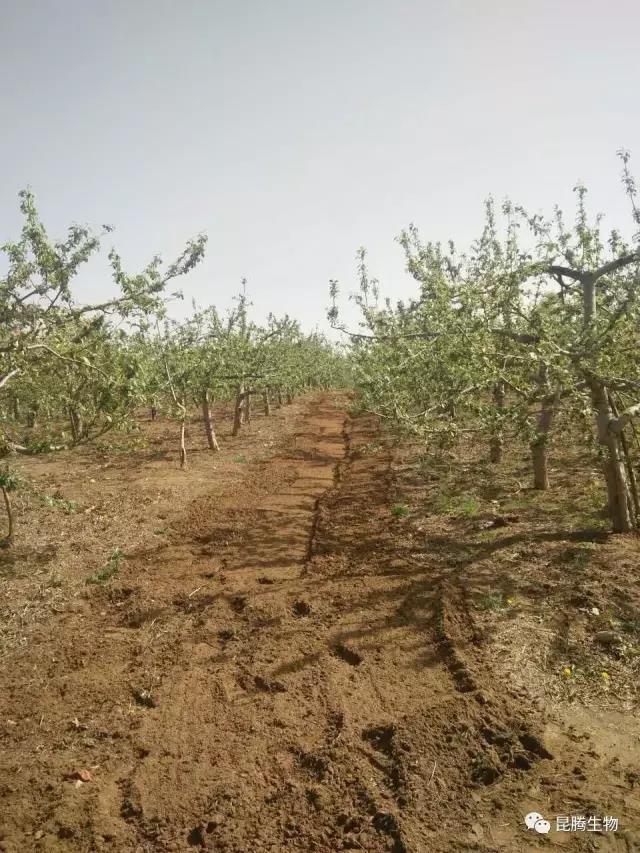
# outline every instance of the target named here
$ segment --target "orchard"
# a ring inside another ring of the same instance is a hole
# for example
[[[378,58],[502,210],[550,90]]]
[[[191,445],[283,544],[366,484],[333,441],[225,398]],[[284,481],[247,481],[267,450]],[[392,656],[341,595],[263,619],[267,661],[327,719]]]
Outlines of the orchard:
[[[330,280],[327,337],[279,311],[257,317],[246,280],[226,305],[197,305],[178,321],[173,303],[205,255],[206,236],[195,236],[169,264],[154,256],[140,272],[128,272],[117,248],[108,249],[111,297],[83,302],[82,285],[113,230],[72,225],[63,239],[50,238],[30,192],[21,193],[22,233],[5,246],[0,295],[0,514],[0,652],[5,664],[0,702],[1,784],[8,803],[0,844],[6,850],[316,850],[360,849],[380,853],[479,849],[499,825],[500,850],[525,850],[530,791],[546,817],[580,808],[595,827],[617,821],[633,845],[640,815],[632,790],[637,777],[637,684],[640,655],[640,590],[638,583],[640,360],[640,214],[628,156],[622,153],[622,185],[630,211],[628,228],[606,233],[603,218],[590,213],[586,188],[575,187],[575,212],[540,215],[514,203],[486,200],[480,236],[466,248],[426,239],[413,223],[398,235],[412,296],[389,298],[358,250],[354,326],[337,280]]]
[[[595,450],[600,461],[612,530],[627,533],[640,525],[640,506],[637,483],[638,439],[633,420],[640,414],[640,215],[628,154],[621,152],[623,186],[629,201],[631,227],[635,233],[625,240],[622,230],[603,231],[602,216],[589,217],[586,187],[575,187],[576,208],[571,225],[557,206],[548,218],[506,201],[499,208],[491,198],[485,204],[485,223],[478,239],[464,252],[452,240],[447,246],[423,240],[413,224],[398,237],[405,255],[407,270],[419,285],[416,297],[408,302],[381,301],[379,284],[368,273],[364,248],[359,253],[359,289],[354,298],[361,312],[361,331],[346,330],[340,323],[337,281],[331,281],[330,321],[350,338],[354,374],[363,404],[390,424],[433,445],[451,447],[468,431],[485,440],[491,464],[501,465],[506,435],[515,436],[530,447],[532,484],[539,490],[554,488],[549,473],[549,457],[559,416],[565,429],[575,427],[587,453]]]
[[[233,310],[223,317],[214,306],[196,311],[181,324],[167,316],[168,286],[187,275],[203,258],[207,239],[202,234],[189,241],[178,258],[166,265],[157,256],[139,273],[127,273],[115,248],[108,255],[116,296],[98,304],[83,304],[74,290],[74,281],[113,229],[106,226],[100,233],[72,224],[63,240],[52,240],[39,218],[33,193],[25,190],[19,197],[24,223],[19,239],[2,246],[9,269],[0,283],[0,308],[3,330],[0,336],[1,447],[6,462],[1,484],[9,523],[5,546],[13,540],[13,517],[9,493],[20,486],[10,466],[14,455],[52,453],[97,441],[110,432],[133,430],[141,411],[165,415],[176,422],[176,446],[181,468],[187,466],[186,420],[193,406],[199,408],[210,451],[219,451],[211,410],[211,400],[234,397],[234,436],[250,419],[254,400],[270,415],[272,405],[283,406],[302,392],[344,384],[347,371],[344,357],[318,333],[307,334],[290,317],[270,315],[263,327],[252,320],[244,283]]]

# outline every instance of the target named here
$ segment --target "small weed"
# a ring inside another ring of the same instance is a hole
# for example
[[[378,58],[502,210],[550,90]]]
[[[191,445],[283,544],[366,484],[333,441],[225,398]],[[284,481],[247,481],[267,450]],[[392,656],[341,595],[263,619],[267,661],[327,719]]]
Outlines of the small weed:
[[[496,593],[489,593],[478,598],[475,602],[475,606],[478,610],[487,611],[496,611],[504,609],[511,605],[511,599],[505,598],[502,592]]]
[[[476,515],[480,508],[480,503],[474,496],[466,495],[461,498],[459,505],[459,513],[467,517],[471,517]]]
[[[623,619],[619,620],[619,626],[622,631],[626,633],[635,633],[640,634],[640,618],[635,619],[631,618],[632,619]]]
[[[50,508],[62,509],[67,514],[75,513],[78,505],[76,501],[68,500],[48,495],[41,495],[40,498],[42,504]]]
[[[148,439],[141,437],[135,437],[127,441],[101,442],[97,442],[94,446],[96,450],[102,453],[119,452],[129,452],[141,449],[146,449],[149,445]]]
[[[376,454],[382,450],[382,445],[376,442],[371,442],[360,445],[353,450],[353,455],[360,456]]]
[[[30,454],[40,454],[47,453],[51,452],[52,446],[51,442],[44,440],[40,440],[42,441],[30,442],[27,444],[28,450]]]
[[[355,400],[346,406],[346,410],[347,414],[352,417],[356,417],[365,413],[366,409],[364,404],[361,400]]]
[[[410,514],[410,509],[407,505],[403,504],[395,504],[391,509],[391,513],[394,517],[399,518],[405,517]]]
[[[162,527],[154,530],[153,533],[157,535],[162,535],[166,533],[168,529],[167,527]]]
[[[509,498],[501,502],[500,507],[501,511],[507,513],[515,513],[529,508],[531,502],[531,498],[519,498],[515,497],[513,498]]]
[[[243,464],[247,462],[246,456],[242,455],[238,455],[233,457],[233,461],[239,464]]]
[[[584,524],[601,524],[606,520],[607,514],[605,502],[605,498],[599,485],[593,483],[591,487],[587,486],[584,492],[575,502],[570,513],[577,520]]]
[[[570,546],[562,550],[554,560],[554,563],[581,569],[586,568],[592,559],[592,555],[596,548],[595,543],[583,543],[582,545]]]
[[[636,634],[640,635],[640,618],[639,618],[632,614],[622,616],[607,618],[608,625],[612,630],[626,634]]]
[[[459,546],[455,554],[452,554],[448,559],[450,566],[464,567],[469,565],[474,561],[475,555],[473,550]]]
[[[435,509],[439,514],[472,517],[476,515],[480,509],[480,502],[474,495],[468,494],[453,496],[445,492],[438,495],[435,501]]]
[[[91,584],[103,584],[119,571],[121,561],[123,556],[121,548],[115,548],[104,567],[87,578],[86,583]]]
[[[0,474],[0,486],[8,492],[17,490],[19,488],[23,485],[21,478],[7,467]]]

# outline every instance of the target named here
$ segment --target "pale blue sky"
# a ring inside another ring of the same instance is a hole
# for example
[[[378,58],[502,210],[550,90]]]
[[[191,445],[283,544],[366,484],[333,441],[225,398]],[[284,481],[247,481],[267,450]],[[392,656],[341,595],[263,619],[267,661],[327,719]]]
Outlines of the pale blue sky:
[[[58,236],[69,221],[115,224],[113,239],[130,269],[142,265],[157,251],[169,259],[189,236],[204,230],[210,235],[206,261],[182,285],[187,298],[226,307],[246,275],[257,316],[288,311],[307,326],[326,325],[327,280],[337,277],[346,291],[355,285],[355,250],[364,243],[385,292],[399,298],[413,291],[395,235],[414,220],[425,238],[469,241],[481,227],[483,198],[508,196],[534,210],[570,204],[572,186],[580,179],[590,186],[593,206],[605,211],[612,224],[629,222],[615,151],[622,146],[633,150],[640,173],[640,51],[640,5],[634,0],[542,0],[422,0],[320,0],[228,2],[197,0],[0,0],[0,242],[18,234],[17,191],[30,184],[52,234]],[[106,293],[102,266],[81,279],[87,298]]]

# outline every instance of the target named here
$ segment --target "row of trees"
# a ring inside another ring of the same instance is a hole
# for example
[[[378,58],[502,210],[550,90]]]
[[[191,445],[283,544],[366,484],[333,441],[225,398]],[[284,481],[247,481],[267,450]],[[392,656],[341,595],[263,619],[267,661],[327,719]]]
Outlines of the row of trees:
[[[271,414],[272,404],[290,403],[296,394],[316,388],[341,387],[347,382],[348,368],[346,360],[319,333],[303,334],[298,323],[286,315],[280,318],[270,314],[265,325],[256,324],[249,318],[247,298],[244,291],[236,298],[236,307],[222,318],[214,307],[196,312],[187,322],[165,321],[162,328],[158,325],[153,336],[142,332],[134,341],[144,355],[145,371],[139,374],[144,397],[151,401],[152,414],[160,402],[181,424],[180,458],[183,465],[187,459],[184,438],[186,416],[190,404],[200,406],[209,449],[219,450],[211,413],[211,399],[234,399],[232,435],[238,435],[243,425],[251,420],[253,398],[258,397],[267,416]]]
[[[549,219],[506,201],[499,212],[492,200],[487,201],[484,231],[466,252],[460,253],[453,243],[423,242],[415,225],[400,234],[408,271],[419,284],[416,299],[395,303],[380,299],[378,283],[369,277],[363,249],[359,254],[359,292],[353,296],[361,312],[361,331],[349,333],[340,323],[337,282],[331,282],[332,307],[329,316],[334,326],[351,334],[355,377],[367,406],[402,429],[432,441],[453,443],[464,430],[485,433],[490,461],[501,461],[507,431],[524,436],[530,445],[534,487],[549,489],[548,443],[558,414],[583,426],[590,419],[590,428],[582,431],[588,444],[595,440],[601,461],[613,531],[629,531],[640,526],[640,513],[633,446],[635,439],[633,421],[640,411],[640,231],[625,240],[619,230],[603,235],[601,217],[588,218],[585,187],[577,186],[575,222],[569,226],[557,206]],[[635,186],[626,152],[621,152],[623,182],[636,230],[640,225]]]
[[[7,271],[0,280],[0,453],[10,461],[12,455],[55,451],[96,440],[111,430],[130,428],[142,406],[154,417],[161,411],[178,421],[180,462],[186,464],[185,428],[187,413],[198,405],[211,451],[219,450],[211,415],[211,400],[234,398],[234,435],[251,416],[251,399],[259,394],[269,414],[272,402],[290,401],[293,395],[311,388],[344,383],[346,360],[320,334],[304,334],[297,323],[287,317],[270,316],[262,326],[251,320],[244,286],[232,310],[222,317],[214,308],[198,309],[182,324],[168,319],[167,302],[179,294],[169,292],[170,284],[191,271],[203,259],[207,238],[201,235],[188,242],[177,260],[166,266],[157,256],[139,273],[127,274],[116,250],[110,250],[109,259],[116,295],[106,301],[86,304],[78,297],[75,279],[112,229],[106,226],[99,234],[73,224],[64,240],[51,240],[39,218],[32,193],[25,191],[19,196],[24,223],[19,240],[3,245]],[[9,465],[0,476],[0,485],[11,524],[10,492],[18,482]]]

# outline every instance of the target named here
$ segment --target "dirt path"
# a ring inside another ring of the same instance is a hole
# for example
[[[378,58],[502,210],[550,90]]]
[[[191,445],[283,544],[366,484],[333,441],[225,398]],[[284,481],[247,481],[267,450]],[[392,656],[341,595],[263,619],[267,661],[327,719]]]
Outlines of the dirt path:
[[[50,641],[20,658],[0,707],[4,722],[2,851],[181,851],[203,849],[236,853],[291,850],[327,852],[345,849],[421,853],[452,851],[524,851],[559,845],[568,850],[637,850],[632,835],[585,837],[533,837],[523,831],[522,815],[557,804],[552,792],[588,790],[596,764],[561,731],[555,733],[554,752],[573,749],[571,758],[552,756],[543,742],[544,713],[494,676],[454,565],[428,554],[390,513],[395,488],[392,451],[381,444],[373,455],[365,451],[379,436],[374,418],[347,418],[342,401],[326,396],[310,402],[291,445],[222,499],[204,494],[179,514],[171,544],[128,555],[117,581],[95,591],[85,607],[62,617]],[[637,803],[619,796],[616,804],[637,817]],[[80,768],[90,771],[91,782],[64,777]],[[30,727],[10,718],[19,705]]]

